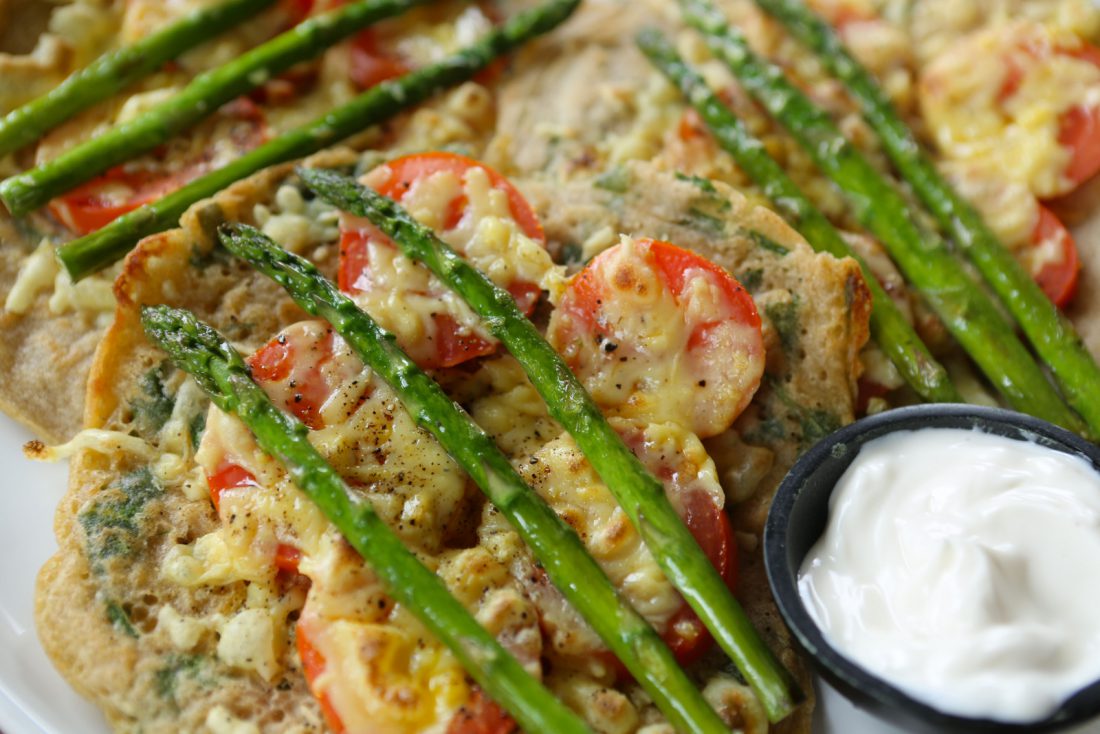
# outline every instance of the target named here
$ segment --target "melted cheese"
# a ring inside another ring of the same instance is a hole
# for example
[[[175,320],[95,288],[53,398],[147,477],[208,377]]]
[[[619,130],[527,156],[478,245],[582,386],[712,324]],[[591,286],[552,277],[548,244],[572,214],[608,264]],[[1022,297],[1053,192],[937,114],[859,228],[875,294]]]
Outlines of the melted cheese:
[[[272,206],[256,203],[252,214],[264,233],[280,244],[283,248],[298,254],[305,253],[311,247],[337,241],[339,237],[339,212],[318,197],[306,202],[297,186],[283,185],[278,189]]]
[[[758,328],[725,317],[728,311],[723,286],[713,272],[694,267],[682,274],[685,285],[678,297],[667,287],[649,258],[647,246],[624,236],[620,245],[589,266],[593,280],[602,288],[599,323],[591,325],[590,304],[555,310],[546,337],[576,371],[598,406],[616,415],[647,422],[678,421],[701,435],[714,435],[727,427],[753,395],[763,371],[763,349]],[[696,344],[697,329],[708,324],[704,344]]]
[[[213,734],[259,734],[259,729],[254,723],[238,719],[225,707],[218,705],[211,709],[204,722]]]
[[[523,476],[547,503],[577,531],[589,552],[628,601],[657,629],[665,629],[670,618],[683,604],[681,597],[668,581],[614,497],[595,473],[567,433],[548,444],[520,466]],[[699,440],[689,432],[674,424],[639,425],[613,417],[611,424],[635,449],[643,463],[658,476],[668,477],[666,487],[674,506],[678,507],[686,493],[698,491],[708,493],[718,508],[724,505],[725,495],[718,481],[715,466]],[[591,634],[577,635],[575,626],[584,624],[571,613],[560,616],[562,610],[542,606],[543,624],[551,629],[551,638],[555,655],[585,656],[593,645],[603,647]]]
[[[54,247],[48,239],[43,239],[39,245],[26,259],[21,266],[16,279],[5,300],[5,308],[9,313],[24,314],[33,303],[38,294],[46,290],[52,285],[60,267],[54,256]]]
[[[122,454],[129,454],[147,461],[154,461],[158,455],[156,448],[142,438],[118,431],[99,429],[84,429],[66,443],[54,446],[48,446],[37,440],[30,441],[24,447],[24,454],[31,459],[51,462],[67,459],[80,452],[88,450],[107,456]]]
[[[481,374],[489,380],[489,392],[475,400],[470,407],[470,412],[476,423],[483,428],[508,455],[519,456],[532,454],[544,444],[561,434],[562,430],[550,417],[546,406],[518,362],[508,354],[497,359],[487,361],[482,365]]]
[[[994,28],[963,38],[927,66],[922,73],[920,87],[921,108],[940,149],[948,157],[980,170],[992,172],[999,180],[1023,182],[1037,197],[1044,198],[1066,192],[1073,184],[1063,175],[1072,154],[1058,142],[1061,116],[1077,105],[1089,107],[1100,105],[1100,67],[1058,50],[1078,48],[1080,42],[1076,37],[1033,24],[1021,23]],[[1014,68],[1020,72],[1018,84],[1009,76]],[[1016,90],[1005,97],[1006,84]]]
[[[499,286],[505,287],[516,281],[531,282],[556,293],[561,287],[564,271],[554,264],[541,244],[525,235],[512,218],[507,193],[494,187],[484,169],[475,167],[468,170],[461,179],[454,173],[443,171],[419,179],[405,195],[402,204],[416,220],[436,231],[442,239]],[[357,303],[391,333],[417,358],[416,345],[434,342],[437,327],[432,315],[438,313],[451,314],[463,332],[493,341],[486,329],[464,300],[440,282],[426,267],[414,263],[389,244],[370,240],[367,245],[370,268],[356,284],[362,290],[353,296]],[[467,200],[466,214],[451,228],[443,231],[450,202],[462,196]],[[363,183],[376,187],[384,185],[394,173],[383,165],[367,176]]]
[[[184,586],[224,584],[245,579],[261,585],[274,578],[273,560],[280,544],[290,544],[302,553],[298,569],[312,581],[301,623],[311,626],[310,641],[326,660],[326,669],[313,686],[332,701],[348,731],[442,731],[469,692],[461,665],[404,610],[394,607],[371,572],[314,505],[295,488],[284,471],[258,449],[253,438],[239,421],[212,407],[196,459],[209,475],[229,462],[247,469],[258,485],[223,490],[218,497],[222,526],[189,545],[177,545],[166,554],[161,574]],[[292,379],[305,380],[309,369],[321,371],[332,390],[320,411],[327,427],[309,433],[311,441],[411,547],[426,551],[422,558],[430,568],[441,562],[430,554],[442,544],[466,494],[466,480],[434,440],[417,428],[386,386],[377,382],[337,337],[329,357],[319,365],[321,351],[310,348],[327,329],[312,321],[285,331],[290,347],[301,346],[289,379],[265,385],[277,403],[293,403]],[[270,680],[278,673],[280,616],[268,611],[269,604],[256,604],[219,624],[218,656],[232,666],[249,669]],[[536,617],[502,596],[471,600],[483,619],[520,647],[538,639]],[[443,562],[452,574],[469,577],[472,565],[457,557]]]

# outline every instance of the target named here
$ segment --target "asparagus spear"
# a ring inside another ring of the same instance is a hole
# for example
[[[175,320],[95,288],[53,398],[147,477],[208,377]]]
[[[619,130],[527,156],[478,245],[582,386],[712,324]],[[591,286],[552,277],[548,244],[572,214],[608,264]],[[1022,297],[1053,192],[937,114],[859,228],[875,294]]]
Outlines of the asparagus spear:
[[[536,36],[551,30],[565,20],[581,0],[549,0],[539,6],[511,18],[475,43],[436,63],[374,87],[350,102],[327,113],[304,126],[284,134],[249,152],[226,166],[197,179],[159,200],[120,217],[102,229],[66,244],[59,249],[57,256],[75,282],[123,257],[141,237],[172,228],[190,205],[217,192],[238,180],[269,166],[309,155],[395,115],[402,110],[426,99],[441,89],[466,81],[497,58]]]
[[[793,135],[819,166],[847,196],[859,221],[879,239],[910,282],[923,295],[961,345],[1013,407],[1082,433],[1085,427],[1077,416],[1064,402],[1014,332],[1013,327],[983,290],[968,277],[937,234],[920,230],[902,196],[841,134],[826,113],[786,79],[781,69],[753,54],[741,33],[730,26],[709,0],[681,0],[687,22],[704,33],[708,45],[733,71],[743,86]]]
[[[552,417],[565,427],[625,512],[672,584],[678,589],[752,687],[772,721],[778,721],[792,711],[797,702],[797,686],[757,634],[745,614],[666,497],[662,484],[644,468],[615,432],[567,365],[520,311],[509,293],[498,287],[392,201],[349,178],[329,171],[304,169],[299,172],[305,182],[325,200],[356,215],[367,217],[398,245],[405,255],[424,264],[467,302],[496,338],[503,342],[519,362],[546,403]]]
[[[1100,368],[1084,346],[1069,320],[1055,307],[986,224],[979,213],[942,177],[871,75],[850,55],[829,25],[815,15],[798,0],[756,0],[761,7],[784,23],[797,38],[815,51],[828,69],[843,82],[862,108],[864,116],[880,137],[887,153],[898,170],[945,230],[967,255],[1015,318],[1038,353],[1051,369],[1068,401],[1084,418],[1093,434],[1100,435]]]
[[[390,385],[419,425],[430,432],[478,485],[524,539],[553,582],[624,664],[678,730],[689,732],[727,732],[727,728],[679,666],[673,654],[650,625],[620,595],[573,530],[528,486],[496,444],[444,391],[399,348],[388,333],[304,259],[285,251],[254,227],[224,225],[219,236],[223,245],[284,287],[303,310],[326,319],[374,372]]]
[[[299,489],[303,490],[371,566],[393,598],[410,609],[427,628],[451,650],[478,684],[517,719],[524,729],[534,732],[589,732],[588,727],[527,672],[518,661],[499,644],[450,593],[439,577],[426,568],[375,513],[370,503],[353,496],[345,482],[308,441],[308,428],[294,417],[279,410],[251,378],[249,368],[230,343],[210,327],[198,321],[190,312],[165,306],[147,306],[142,308],[142,321],[148,337],[166,351],[176,366],[192,375],[219,408],[240,418],[254,435],[260,447],[282,463]]]
[[[803,194],[782,168],[766,151],[762,143],[752,135],[708,87],[705,82],[677,53],[659,31],[647,28],[637,38],[637,43],[649,60],[676,85],[706,123],[719,144],[732,155],[738,164],[757,184],[771,201],[806,238],[817,251],[829,253],[837,257],[852,257],[858,262],[872,296],[871,331],[876,341],[896,366],[907,383],[924,399],[937,402],[962,402],[945,370],[935,359],[880,284],[861,256],[851,249],[831,223]]]
[[[11,177],[0,183],[0,197],[13,215],[20,216],[40,207],[56,196],[110,168],[151,150],[215,112],[222,105],[255,88],[292,65],[311,58],[347,36],[379,20],[398,14],[424,0],[362,0],[304,21],[288,31],[217,68],[198,76],[179,93],[128,122],[71,149],[29,171]]]
[[[272,4],[275,0],[227,0],[217,5],[198,10],[157,32],[131,45],[103,55],[72,75],[47,94],[8,113],[0,122],[0,156],[5,155],[35,140],[51,129],[83,110],[107,98],[139,79],[156,71],[167,61],[227,30]]]

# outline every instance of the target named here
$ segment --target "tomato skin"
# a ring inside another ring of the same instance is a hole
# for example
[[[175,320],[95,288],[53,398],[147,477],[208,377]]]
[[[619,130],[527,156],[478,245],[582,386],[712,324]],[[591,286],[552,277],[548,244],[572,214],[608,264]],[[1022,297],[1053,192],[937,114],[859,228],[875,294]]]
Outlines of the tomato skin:
[[[173,162],[164,159],[164,148],[149,155],[145,159],[119,165],[89,180],[49,202],[48,208],[60,222],[77,235],[84,235],[99,230],[119,217],[156,200],[209,172],[213,166],[213,141],[211,146],[194,160],[186,161],[172,170],[167,169]],[[241,97],[223,106],[217,113],[233,123],[227,136],[237,149],[244,151],[257,147],[270,136],[263,113],[248,97]]]
[[[1039,215],[1031,237],[1032,246],[1038,246],[1045,241],[1056,240],[1061,257],[1056,261],[1042,263],[1038,271],[1033,270],[1032,275],[1049,299],[1058,307],[1063,307],[1069,303],[1076,291],[1080,266],[1078,251],[1073,237],[1054,213],[1045,206],[1039,205]]]
[[[681,296],[686,284],[686,273],[693,269],[703,269],[717,276],[723,285],[724,305],[731,308],[735,318],[757,329],[762,325],[754,303],[746,290],[722,268],[697,254],[667,242],[643,238],[636,240],[638,245],[647,248],[664,281],[674,296]],[[570,286],[571,296],[561,307],[570,309],[581,322],[588,326],[594,326],[598,319],[604,294],[597,272],[591,266],[581,271]],[[714,322],[706,322],[696,326],[692,336],[698,342],[698,333]],[[593,259],[594,263],[609,250]]]
[[[400,202],[417,180],[439,172],[450,172],[460,177],[472,168],[481,168],[486,172],[493,188],[504,191],[508,197],[510,213],[525,236],[545,244],[546,238],[537,216],[523,196],[504,176],[488,166],[468,157],[449,152],[434,151],[400,157],[382,165],[393,173],[391,177],[377,189],[378,193]],[[451,202],[451,216],[447,226],[455,226],[465,206],[465,196]]]
[[[1063,112],[1059,122],[1058,144],[1070,150],[1071,157],[1063,173],[1073,188],[1100,172],[1100,106],[1077,105]],[[1053,54],[1059,54],[1076,58],[1100,67],[1100,48],[1083,42],[1080,47],[1075,49],[1026,46],[1019,49],[1030,57],[1043,58]],[[1005,75],[997,95],[998,103],[1003,104],[1017,92],[1024,79],[1025,71],[1013,57],[1007,57]]]
[[[684,523],[731,593],[736,591],[738,580],[738,551],[731,521],[724,508],[719,506],[712,495],[705,490],[694,488],[681,495],[678,502],[670,495],[679,512]],[[713,638],[695,611],[682,599],[682,605],[670,618],[661,636],[681,665],[688,666],[700,659],[713,645]],[[625,443],[639,458],[643,460],[644,433],[640,432],[621,433]],[[675,480],[676,469],[668,465],[652,466],[647,464],[647,468],[668,488]],[[624,681],[631,676],[624,665],[608,650],[600,654],[602,660]]]
[[[731,523],[725,511],[716,505],[711,497],[704,491],[693,491],[684,500],[683,521],[732,593],[737,589],[737,548]],[[693,609],[684,600],[681,607],[669,619],[661,637],[681,666],[688,666],[699,660],[714,644],[713,637]],[[621,661],[608,649],[597,654],[603,663],[613,670],[619,680],[629,680],[631,675]]]
[[[430,152],[401,157],[380,166],[389,170],[389,177],[375,189],[381,194],[401,203],[417,181],[440,172],[450,172],[461,178],[471,169],[478,168],[485,172],[493,188],[504,192],[508,201],[509,212],[521,231],[529,238],[545,244],[545,236],[537,216],[523,197],[503,176],[488,166],[467,157],[447,152]],[[354,294],[370,289],[370,250],[372,246],[396,249],[396,245],[374,225],[363,219],[345,219],[341,226],[340,263],[338,274],[338,286],[343,292]],[[437,335],[431,348],[412,356],[425,369],[450,368],[472,359],[493,354],[498,346],[476,334],[463,332],[451,314],[441,312],[430,315]],[[538,284],[516,281],[507,285],[521,311],[528,315],[532,312],[541,294]],[[468,202],[464,193],[447,202],[443,223],[445,229],[455,228],[467,214]]]
[[[220,507],[220,496],[225,490],[246,487],[258,487],[259,485],[252,473],[237,464],[223,460],[213,474],[206,476],[212,500],[216,510]]]
[[[178,187],[172,177],[159,178],[141,173],[129,173],[124,166],[119,166],[78,186],[66,194],[51,201],[48,205],[50,212],[69,229],[78,235],[85,235],[103,228],[119,217],[155,200],[161,196],[160,189],[166,187],[170,190]],[[134,193],[122,201],[114,201],[103,192],[117,185],[129,187]]]
[[[495,702],[486,696],[480,688],[474,688],[470,700],[457,711],[447,727],[447,734],[513,734],[519,731],[518,724]],[[307,683],[313,691],[316,679],[325,671],[326,661],[311,640],[308,624],[299,622],[296,628],[296,643]],[[344,734],[347,730],[327,694],[314,690],[327,724],[334,734]]]
[[[296,627],[296,644],[303,667],[303,671],[308,685],[313,690],[315,680],[324,672],[326,665],[325,659],[315,647],[309,637],[309,626],[300,621]],[[327,724],[334,734],[344,734],[346,729],[330,700],[326,693],[313,691],[318,701]]]
[[[1073,152],[1064,174],[1073,184],[1079,184],[1087,180],[1100,171],[1100,108],[1092,107],[1076,106],[1065,113],[1060,121],[1059,143]]]
[[[221,494],[226,490],[250,487],[256,488],[260,486],[253,475],[247,469],[224,459],[214,473],[207,476],[207,481],[212,501],[216,510],[220,509],[220,502]],[[281,571],[291,573],[297,573],[302,553],[292,545],[281,543],[276,546],[274,564]]]
[[[675,422],[704,438],[723,432],[745,408],[760,385],[764,368],[764,347],[761,321],[752,297],[730,274],[706,258],[670,243],[642,238],[617,245],[594,257],[582,271],[573,277],[551,318],[546,337],[606,412],[652,423]],[[637,377],[639,365],[647,367],[644,380]],[[653,310],[653,319],[640,316]]]
[[[335,334],[330,328],[321,341],[310,347],[321,353],[315,359],[314,368],[292,385],[293,397],[284,402],[283,406],[311,429],[317,430],[325,426],[320,410],[332,392],[320,373],[320,368],[333,357]],[[247,362],[255,379],[262,384],[282,382],[290,377],[297,360],[295,345],[284,334],[275,338],[248,357]]]
[[[684,519],[686,525],[731,592],[737,587],[737,548],[730,519],[724,509],[716,506],[712,498],[704,491],[694,491],[685,498]],[[670,620],[663,637],[682,667],[690,665],[702,657],[713,644],[713,638],[693,609],[686,603]]]
[[[412,70],[412,67],[399,58],[383,50],[380,45],[377,33],[370,27],[356,34],[351,43],[348,76],[359,90],[367,90],[382,82],[405,74]]]

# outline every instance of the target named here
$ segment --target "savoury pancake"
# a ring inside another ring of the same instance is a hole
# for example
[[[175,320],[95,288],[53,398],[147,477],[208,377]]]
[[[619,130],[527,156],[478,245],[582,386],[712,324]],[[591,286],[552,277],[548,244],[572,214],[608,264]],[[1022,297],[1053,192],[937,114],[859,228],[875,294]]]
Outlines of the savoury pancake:
[[[35,290],[25,313],[0,318],[1,406],[53,441],[86,427],[74,447],[70,487],[57,515],[58,554],[43,568],[37,593],[37,621],[44,646],[67,680],[102,709],[119,731],[320,731],[326,726],[295,647],[309,584],[266,566],[256,581],[242,572],[242,556],[213,553],[231,524],[212,502],[207,470],[196,458],[209,425],[233,426],[146,341],[137,316],[140,304],[167,303],[192,309],[248,355],[307,318],[276,286],[211,244],[215,227],[226,220],[257,224],[283,245],[316,261],[329,277],[338,277],[340,238],[335,214],[306,193],[288,165],[255,176],[190,209],[178,229],[146,239],[126,261],[114,286],[113,323],[101,315],[106,276],[88,281],[97,312],[72,308],[72,289],[51,286],[54,269]],[[817,254],[769,209],[736,166],[693,128],[681,102],[633,46],[633,32],[650,23],[678,23],[673,3],[589,0],[566,26],[517,55],[498,82],[465,86],[402,120],[369,142],[387,150],[361,155],[349,149],[318,156],[310,163],[360,173],[397,154],[449,147],[485,161],[509,177],[542,222],[553,259],[573,271],[627,237],[666,240],[704,255],[740,280],[760,311],[766,355],[764,382],[733,428],[706,439],[700,465],[717,476],[733,521],[739,560],[738,596],[766,641],[811,693],[810,680],[774,607],[761,563],[761,534],[773,491],[796,457],[818,438],[857,417],[859,379],[872,361],[866,341],[869,298],[855,263]],[[557,459],[564,476],[539,486],[587,482],[577,456],[507,356],[438,371],[435,376],[497,439],[537,485],[530,458]],[[449,571],[448,582],[474,611],[501,624],[506,615],[545,603],[544,588],[532,592],[509,568],[531,566],[514,535],[467,490],[451,488],[459,497],[450,508],[476,531],[431,540],[443,548],[420,552]],[[540,647],[533,660],[543,661],[549,686],[604,730],[664,732],[662,718],[635,685],[584,670]],[[759,44],[789,61],[860,143],[873,147],[869,134],[842,92],[747,2],[723,3]],[[819,205],[845,227],[854,226],[841,200],[785,136],[740,94],[728,99]],[[863,51],[881,54],[875,69],[908,119],[920,120],[914,52],[883,53],[917,43],[893,25],[873,27]],[[759,710],[720,654],[712,652],[690,668],[722,715],[747,731],[764,730]],[[1100,262],[1086,225],[1081,231],[1082,282],[1071,312],[1093,352],[1100,354]],[[0,235],[20,244],[0,258],[0,288],[8,288],[41,238],[7,224]],[[438,699],[444,716],[471,700],[469,686],[457,681]],[[461,585],[500,573],[494,607]],[[773,730],[809,731],[812,700]],[[399,516],[412,500],[396,491],[391,510]],[[399,432],[403,441],[431,443],[426,435]],[[709,64],[707,73],[725,85],[729,75]],[[920,319],[919,298],[899,296]],[[444,653],[438,668],[456,676]],[[510,548],[506,564],[490,551]],[[564,637],[585,637],[566,624]],[[705,64],[705,51],[685,41]]]
[[[87,427],[111,433],[83,433],[73,465],[71,486],[58,514],[59,552],[40,576],[38,618],[44,646],[76,688],[97,702],[118,729],[153,731],[194,726],[226,712],[268,730],[290,730],[317,723],[317,707],[305,688],[292,642],[303,589],[292,584],[258,601],[245,582],[224,580],[185,586],[170,581],[164,565],[182,547],[193,548],[219,524],[194,457],[207,401],[145,341],[138,319],[139,304],[164,302],[190,308],[249,352],[304,316],[273,284],[211,246],[213,227],[225,220],[261,223],[280,240],[318,262],[331,275],[336,250],[330,216],[313,203],[294,198],[295,176],[284,166],[244,181],[187,214],[183,228],[147,239],[128,259],[116,286],[119,308],[98,352],[89,383]],[[703,191],[695,182],[633,164],[622,175],[638,177],[639,198],[608,192],[591,181],[575,180],[563,196],[547,196],[541,184],[518,182],[545,223],[551,252],[566,253],[593,229],[669,238],[704,251],[747,281],[765,319],[768,378],[735,428],[706,441],[732,506],[741,558],[739,595],[771,646],[793,670],[802,669],[772,604],[759,559],[763,516],[776,484],[799,451],[820,434],[853,418],[857,354],[865,341],[868,299],[854,263],[816,254],[778,218],[721,184]],[[273,651],[264,674],[243,661],[224,641],[234,619],[259,607],[270,617]],[[726,682],[726,715],[752,720],[756,716]],[[686,214],[709,206],[722,231],[694,229]],[[319,156],[312,165],[353,167],[356,159],[351,152]],[[442,383],[467,391],[486,382],[466,370],[461,380],[441,375]],[[577,677],[555,681],[555,690],[573,701],[584,687]],[[697,664],[697,675],[723,678],[720,655]],[[778,730],[807,730],[811,708],[808,704]],[[659,721],[651,706],[633,703],[633,721]],[[482,367],[502,381],[508,371],[493,358]],[[480,395],[471,404],[485,405],[492,395]]]
[[[300,64],[229,105],[159,150],[101,176],[57,199],[40,211],[16,221],[0,209],[0,292],[5,300],[0,318],[0,408],[47,441],[60,442],[73,435],[83,426],[84,388],[93,352],[114,312],[111,287],[118,265],[74,285],[53,258],[51,250],[102,225],[106,212],[120,213],[148,200],[150,190],[168,191],[277,135],[306,123],[377,83],[378,60],[400,51],[401,65],[387,66],[389,76],[439,59],[491,27],[491,20],[476,7],[451,2],[413,10],[399,18],[378,23],[366,35],[332,47],[315,60]],[[4,112],[53,86],[101,52],[135,40],[204,4],[193,0],[168,5],[151,0],[124,3],[75,0],[45,13],[42,3],[14,3],[13,22],[26,14],[44,22],[27,22],[27,28],[43,26],[39,50],[28,54],[9,29],[0,50],[0,112]],[[39,164],[128,120],[182,87],[195,75],[224,63],[289,27],[291,2],[280,3],[231,32],[191,51],[120,96],[94,106],[50,132],[34,145],[0,159],[0,171],[5,177]],[[474,146],[492,130],[491,96],[486,87],[472,81],[443,93],[419,108],[347,142],[358,148],[383,145],[418,149],[448,145]],[[3,84],[29,74],[36,81],[15,83],[7,96]]]

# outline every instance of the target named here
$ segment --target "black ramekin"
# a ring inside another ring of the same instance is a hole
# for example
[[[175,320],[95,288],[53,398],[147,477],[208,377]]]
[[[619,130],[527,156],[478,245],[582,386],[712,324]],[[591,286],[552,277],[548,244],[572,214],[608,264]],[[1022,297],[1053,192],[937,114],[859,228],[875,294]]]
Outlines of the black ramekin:
[[[798,591],[797,574],[805,556],[823,533],[827,522],[829,498],[836,484],[864,443],[893,432],[926,428],[976,429],[1013,439],[1027,441],[1083,458],[1100,472],[1100,447],[1046,421],[1011,411],[964,404],[927,404],[887,411],[852,423],[821,440],[798,460],[779,487],[770,511],[764,537],[764,556],[767,573],[779,609],[795,639],[820,674],[858,706],[895,724],[930,732],[1010,732],[1014,734],[1048,732],[1084,722],[1100,714],[1100,680],[1077,692],[1049,717],[1022,725],[948,714],[914,698],[840,654],[827,641],[805,607]]]

